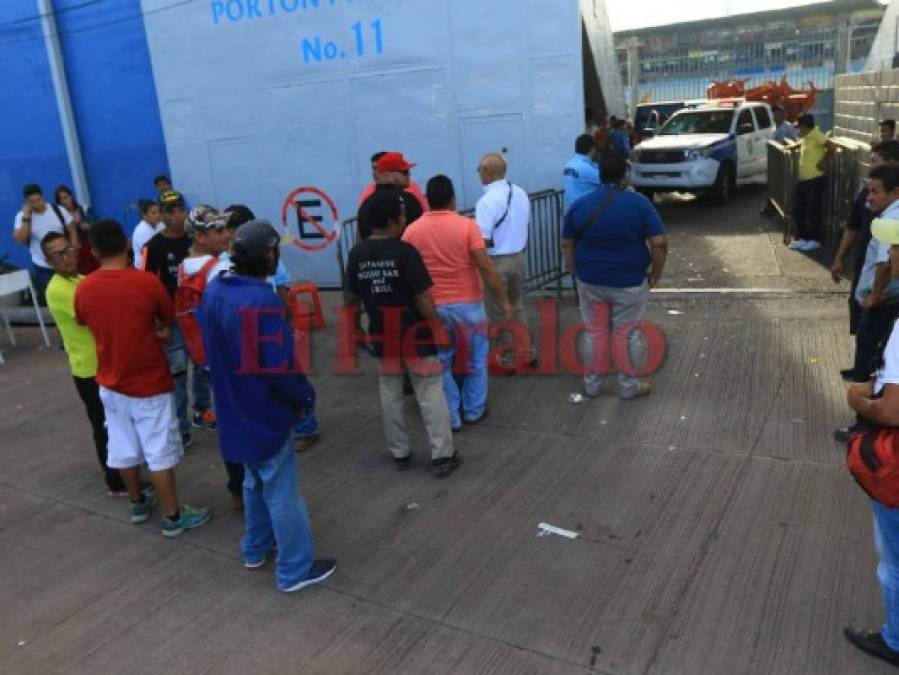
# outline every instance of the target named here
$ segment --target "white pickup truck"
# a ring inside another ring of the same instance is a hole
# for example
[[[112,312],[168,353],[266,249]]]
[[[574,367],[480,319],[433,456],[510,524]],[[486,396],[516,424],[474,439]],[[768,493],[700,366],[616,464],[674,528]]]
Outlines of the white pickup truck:
[[[775,128],[769,104],[761,102],[747,102],[741,98],[709,102],[701,107],[676,112],[658,131],[654,137],[637,145],[631,154],[631,183],[639,191],[650,197],[656,192],[679,191],[697,193],[710,193],[716,203],[723,204],[729,200],[738,181],[767,174],[767,143],[773,136]]]

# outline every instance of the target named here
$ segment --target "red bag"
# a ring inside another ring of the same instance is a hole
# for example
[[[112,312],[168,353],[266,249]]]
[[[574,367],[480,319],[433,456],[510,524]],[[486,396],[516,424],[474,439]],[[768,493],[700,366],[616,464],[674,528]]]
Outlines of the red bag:
[[[205,366],[207,362],[199,321],[196,315],[196,309],[199,305],[205,288],[208,274],[219,261],[218,257],[212,256],[195,275],[189,277],[185,274],[183,262],[178,269],[178,286],[175,293],[174,300],[176,321],[182,334],[189,357],[194,364],[200,366]]]
[[[866,493],[876,501],[889,508],[899,508],[899,428],[885,428],[875,431],[870,431],[854,435],[849,442],[847,453],[847,466],[855,479]]]

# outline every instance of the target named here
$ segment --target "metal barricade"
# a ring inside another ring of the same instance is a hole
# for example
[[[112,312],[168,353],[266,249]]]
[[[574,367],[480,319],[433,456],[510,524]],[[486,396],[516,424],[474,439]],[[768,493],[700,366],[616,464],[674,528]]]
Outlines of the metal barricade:
[[[838,245],[845,225],[850,216],[853,203],[867,174],[866,162],[870,153],[870,145],[847,138],[836,138],[831,140],[837,148],[828,171],[828,190],[825,209],[824,228],[825,243]]]
[[[798,178],[797,174],[798,166],[796,161],[797,157],[795,147],[789,147],[770,140],[767,145],[767,185],[769,202],[783,220],[785,225],[785,236],[791,231],[790,224],[796,185]]]
[[[866,162],[871,148],[866,144],[847,138],[830,138],[836,149],[827,168],[827,182],[822,227],[822,243],[829,248],[838,245],[842,230],[849,216],[853,202],[866,174]],[[768,147],[768,200],[783,220],[785,241],[796,234],[792,214],[798,177],[799,145],[788,147],[769,140]]]
[[[529,195],[531,213],[528,246],[526,250],[526,269],[525,290],[530,291],[542,290],[555,283],[557,294],[561,293],[562,281],[565,275],[561,245],[561,236],[563,209],[563,192],[559,190],[544,190]],[[340,276],[342,283],[345,278],[347,260],[350,252],[358,239],[357,220],[353,218],[342,222],[337,241],[337,253]],[[474,210],[470,209],[459,213],[470,218],[474,215]]]

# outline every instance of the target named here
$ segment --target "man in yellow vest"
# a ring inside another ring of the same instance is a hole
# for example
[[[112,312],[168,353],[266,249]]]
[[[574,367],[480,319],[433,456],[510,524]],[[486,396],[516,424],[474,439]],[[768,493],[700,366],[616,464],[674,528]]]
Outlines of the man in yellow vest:
[[[821,248],[823,208],[827,183],[825,172],[826,164],[834,149],[831,142],[815,124],[814,118],[810,113],[799,117],[798,122],[799,132],[801,137],[798,175],[799,181],[796,188],[793,215],[798,237],[790,244],[790,249],[808,252]]]
[[[74,305],[75,289],[82,278],[77,272],[77,250],[61,232],[47,233],[40,242],[43,253],[55,273],[50,280],[46,292],[47,304],[62,337],[76,389],[83,403],[91,426],[98,459],[105,474],[105,480],[110,497],[126,497],[129,493],[118,471],[107,466],[107,436],[104,411],[95,377],[97,373],[98,359],[94,338],[89,329],[76,323]]]

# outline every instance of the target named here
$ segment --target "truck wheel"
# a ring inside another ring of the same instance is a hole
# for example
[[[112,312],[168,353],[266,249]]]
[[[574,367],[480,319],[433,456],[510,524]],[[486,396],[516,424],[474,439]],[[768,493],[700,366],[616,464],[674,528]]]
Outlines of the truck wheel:
[[[637,190],[640,194],[644,195],[650,202],[653,202],[655,193],[655,189],[638,187]]]
[[[735,188],[736,180],[734,167],[730,164],[720,166],[711,195],[713,203],[720,205],[725,205],[730,199]]]

